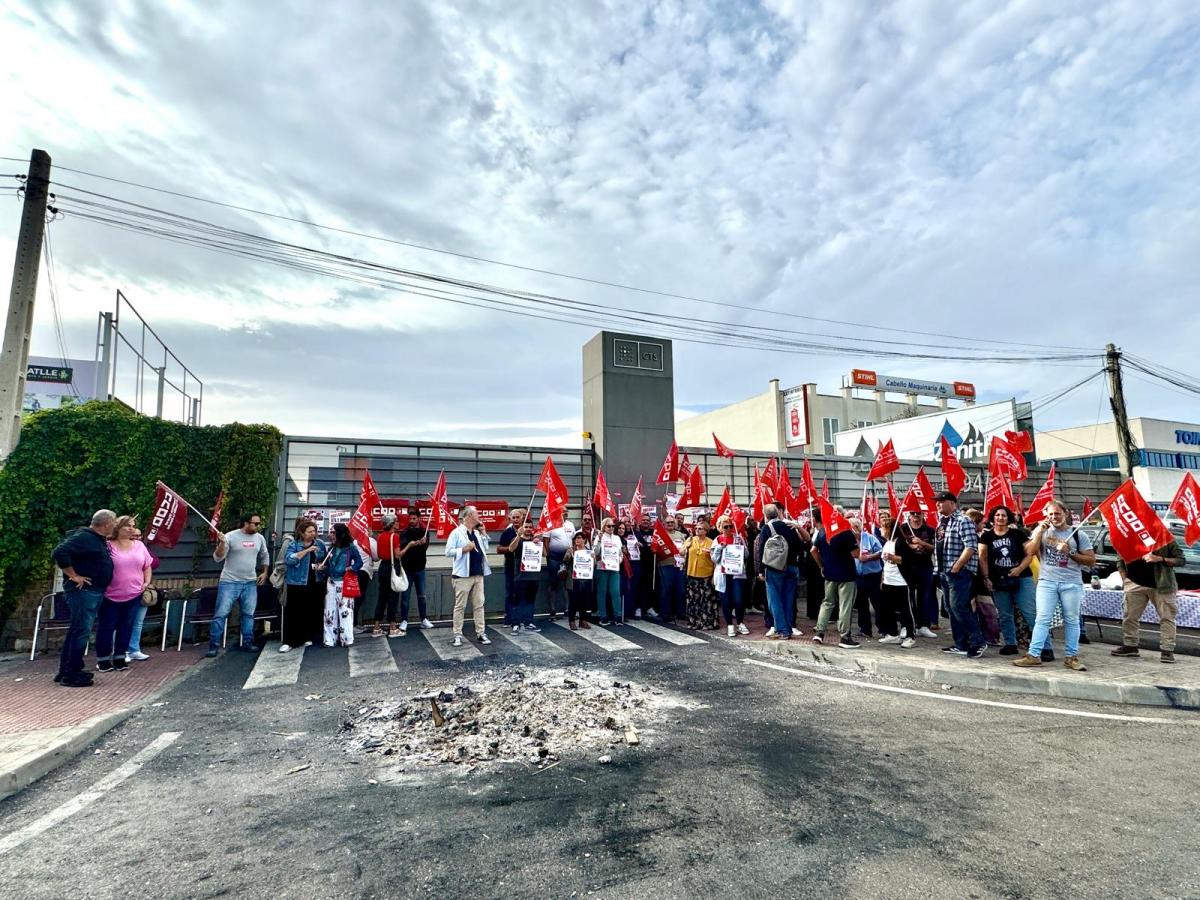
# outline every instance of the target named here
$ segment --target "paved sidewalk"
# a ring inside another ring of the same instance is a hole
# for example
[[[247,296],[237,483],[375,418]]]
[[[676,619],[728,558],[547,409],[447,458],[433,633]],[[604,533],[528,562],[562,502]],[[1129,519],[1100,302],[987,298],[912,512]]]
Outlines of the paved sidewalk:
[[[1139,658],[1114,658],[1109,654],[1115,645],[1098,643],[1080,646],[1079,657],[1089,671],[1076,673],[1063,667],[1061,644],[1055,646],[1056,661],[1029,670],[1011,665],[1018,657],[998,656],[998,648],[989,647],[986,656],[976,661],[941,651],[951,644],[948,624],[944,624],[937,640],[917,638],[917,645],[911,649],[879,644],[877,640],[862,641],[862,646],[855,650],[838,649],[836,628],[830,627],[823,646],[812,642],[815,623],[801,617],[802,636],[788,641],[766,641],[763,616],[750,614],[746,623],[752,633],[733,640],[753,643],[778,654],[839,669],[964,688],[991,690],[1113,703],[1194,709],[1200,709],[1200,658],[1178,655],[1174,665],[1163,664],[1157,651],[1143,649]],[[724,627],[717,634],[726,641]]]
[[[204,657],[205,647],[201,645],[181,651],[151,652],[149,661],[133,663],[124,672],[96,673],[93,688],[66,688],[52,682],[59,665],[56,652],[30,662],[26,656],[0,659],[0,799],[13,794],[65,762],[191,672]]]

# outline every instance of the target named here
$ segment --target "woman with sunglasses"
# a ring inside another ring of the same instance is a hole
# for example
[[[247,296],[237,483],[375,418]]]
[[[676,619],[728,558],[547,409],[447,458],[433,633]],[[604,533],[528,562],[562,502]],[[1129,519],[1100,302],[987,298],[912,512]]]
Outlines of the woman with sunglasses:
[[[628,555],[623,540],[617,537],[614,520],[607,517],[602,520],[594,549],[595,566],[594,581],[597,614],[601,625],[622,625],[623,611],[621,603],[620,584],[622,564]]]
[[[708,535],[708,518],[702,515],[695,524],[693,534],[685,540],[681,551],[686,561],[685,607],[687,626],[697,630],[711,630],[718,628],[718,605],[713,579],[715,567],[711,554],[715,542]]]
[[[728,636],[733,637],[737,634],[746,635],[750,632],[744,623],[745,611],[745,599],[747,579],[746,568],[748,562],[747,543],[741,534],[737,532],[730,516],[724,514],[716,522],[718,534],[709,553],[715,566],[713,582],[720,599]]]

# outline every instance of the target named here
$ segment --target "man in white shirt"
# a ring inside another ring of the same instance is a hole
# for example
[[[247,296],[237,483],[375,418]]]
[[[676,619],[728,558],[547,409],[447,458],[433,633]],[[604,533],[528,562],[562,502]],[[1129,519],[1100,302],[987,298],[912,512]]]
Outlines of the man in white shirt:
[[[546,547],[548,563],[543,571],[543,578],[539,588],[539,595],[544,595],[551,620],[557,619],[559,608],[566,609],[566,601],[563,581],[558,576],[558,572],[567,552],[571,548],[576,530],[573,524],[568,520],[564,520],[563,525],[547,532],[544,541]]]
[[[491,571],[487,561],[488,537],[480,522],[476,507],[466,506],[460,510],[460,525],[450,533],[445,549],[445,555],[452,560],[452,581],[455,598],[453,613],[453,646],[462,647],[462,632],[465,609],[469,599],[473,608],[473,617],[478,641],[483,644],[491,643],[485,632],[485,612],[484,579]]]

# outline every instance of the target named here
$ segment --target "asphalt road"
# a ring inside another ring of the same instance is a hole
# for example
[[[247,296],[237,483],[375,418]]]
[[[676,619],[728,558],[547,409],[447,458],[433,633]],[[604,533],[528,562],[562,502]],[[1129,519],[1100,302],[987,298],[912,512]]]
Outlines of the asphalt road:
[[[718,643],[586,656],[572,661],[683,694],[698,708],[668,711],[636,748],[617,747],[611,765],[600,766],[592,753],[543,771],[524,765],[470,773],[389,775],[385,759],[349,757],[335,737],[344,710],[436,675],[538,658],[499,656],[464,665],[397,651],[398,673],[349,679],[341,650],[312,654],[294,685],[242,691],[255,659],[235,653],[210,664],[77,760],[0,806],[0,841],[62,809],[165,734],[180,736],[109,792],[0,856],[0,879],[5,897],[611,897],[1035,898],[1200,897],[1197,753],[1200,715],[1167,712],[1165,723],[1073,717],[1036,711],[1037,702],[990,694],[1022,708],[996,708],[832,683],[745,662],[769,659]],[[1060,708],[1127,716],[1159,716],[1137,708],[1055,703]]]

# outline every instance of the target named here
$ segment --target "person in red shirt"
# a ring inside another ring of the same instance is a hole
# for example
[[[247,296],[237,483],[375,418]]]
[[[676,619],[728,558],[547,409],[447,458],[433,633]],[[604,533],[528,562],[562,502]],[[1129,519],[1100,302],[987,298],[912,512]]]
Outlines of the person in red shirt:
[[[378,585],[378,599],[372,636],[382,636],[384,625],[388,630],[387,637],[399,637],[402,633],[396,623],[399,600],[399,595],[391,588],[391,577],[393,562],[393,553],[398,551],[400,544],[400,530],[396,516],[389,513],[383,517],[383,529],[377,537],[377,549],[380,562],[377,581]]]

